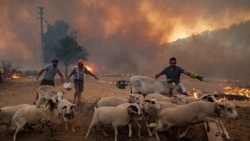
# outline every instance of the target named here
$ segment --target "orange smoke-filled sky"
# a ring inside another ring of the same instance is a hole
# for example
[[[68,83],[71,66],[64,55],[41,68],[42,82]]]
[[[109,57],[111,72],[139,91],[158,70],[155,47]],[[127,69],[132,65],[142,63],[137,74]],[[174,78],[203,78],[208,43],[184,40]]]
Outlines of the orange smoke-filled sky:
[[[40,24],[37,6],[44,7],[44,18],[48,24],[53,24],[57,20],[65,20],[70,26],[72,31],[77,31],[78,42],[89,50],[90,56],[89,61],[102,67],[112,66],[107,58],[111,56],[114,58],[123,55],[123,59],[127,59],[134,66],[138,66],[139,62],[140,69],[149,60],[157,61],[147,55],[152,54],[157,54],[158,46],[164,43],[174,41],[180,38],[184,38],[194,34],[198,34],[204,31],[210,31],[228,27],[233,24],[245,21],[250,20],[250,0],[187,0],[189,1],[178,0],[87,0],[0,0],[0,60],[12,60],[20,63],[23,68],[27,68],[31,67],[38,68],[42,67],[41,58]],[[146,51],[140,57],[135,57],[142,50]],[[134,54],[132,58],[124,55]],[[46,32],[46,22],[44,25],[44,32]],[[124,70],[123,66],[119,66]]]

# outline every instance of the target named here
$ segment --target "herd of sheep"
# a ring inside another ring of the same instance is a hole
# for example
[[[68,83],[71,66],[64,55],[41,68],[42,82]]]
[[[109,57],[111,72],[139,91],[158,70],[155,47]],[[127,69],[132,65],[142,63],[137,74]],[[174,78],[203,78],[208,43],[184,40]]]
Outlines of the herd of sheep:
[[[117,141],[118,135],[118,128],[124,126],[128,126],[129,132],[128,137],[132,136],[132,128],[131,123],[135,123],[138,128],[137,136],[141,137],[141,124],[145,124],[149,136],[155,136],[156,140],[161,140],[157,132],[168,131],[173,127],[185,129],[185,131],[180,133],[178,136],[180,138],[185,136],[189,128],[193,125],[204,122],[214,122],[218,127],[221,126],[217,117],[223,117],[236,120],[238,116],[234,103],[228,102],[217,102],[215,97],[211,94],[206,94],[199,98],[183,95],[176,93],[169,94],[170,87],[166,88],[166,85],[144,76],[133,76],[130,81],[131,89],[131,93],[129,94],[129,98],[124,98],[112,96],[108,97],[102,97],[96,102],[92,119],[85,137],[89,136],[92,127],[99,125],[104,125],[100,127],[108,125],[113,127],[115,135],[114,140]],[[68,130],[68,122],[70,122],[72,127],[72,132],[75,132],[74,121],[75,109],[76,105],[63,97],[63,93],[51,86],[41,85],[37,91],[37,99],[35,105],[25,104],[0,108],[0,125],[6,125],[8,132],[13,132],[13,141],[17,140],[17,134],[26,128],[32,128],[33,125],[42,124],[42,127],[47,126],[49,127],[51,135],[53,134],[52,124],[60,124],[61,118],[63,118],[65,125],[65,129]],[[104,136],[108,135],[103,128]],[[223,131],[220,131],[216,134],[223,134]]]

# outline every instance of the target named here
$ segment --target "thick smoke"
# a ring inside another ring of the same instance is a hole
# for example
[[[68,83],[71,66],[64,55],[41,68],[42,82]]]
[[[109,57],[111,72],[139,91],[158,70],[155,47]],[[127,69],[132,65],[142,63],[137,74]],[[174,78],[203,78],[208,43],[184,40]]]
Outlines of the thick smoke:
[[[184,44],[182,49],[169,49],[161,45],[179,39],[202,33],[204,31],[211,31],[229,27],[233,24],[237,24],[245,21],[250,20],[250,1],[246,0],[241,0],[237,1],[233,0],[193,0],[185,1],[161,0],[156,1],[148,0],[141,1],[129,0],[124,0],[120,1],[114,0],[97,0],[93,1],[85,0],[70,0],[72,1],[60,0],[47,1],[39,0],[14,0],[10,1],[4,0],[0,2],[0,32],[0,60],[12,60],[20,63],[23,68],[41,69],[41,62],[40,23],[38,17],[38,6],[44,6],[44,18],[48,24],[52,24],[57,20],[63,19],[70,25],[71,29],[77,32],[79,44],[84,46],[89,52],[89,62],[96,66],[96,71],[103,72],[120,72],[124,73],[128,72],[141,73],[156,73],[168,64],[168,58],[174,56],[179,57],[178,62],[189,70],[196,71],[204,73],[205,70],[211,71],[212,63],[216,66],[224,66],[229,69],[235,71],[229,62],[238,63],[233,57],[241,57],[241,52],[234,51],[235,55],[230,54],[227,50],[231,48],[230,41],[221,43],[224,45],[216,45],[215,49],[207,48],[199,48],[199,54],[204,54],[205,57],[199,55],[194,51],[190,51],[191,45]],[[220,52],[216,58],[225,59],[225,61],[218,61],[207,54],[209,49]],[[210,66],[203,65],[195,65],[190,61],[199,61],[199,64],[210,64]],[[240,62],[242,66],[246,66],[247,62],[244,63]],[[208,39],[205,44],[210,44]],[[46,22],[44,28],[46,33]],[[236,37],[231,40],[237,40]]]

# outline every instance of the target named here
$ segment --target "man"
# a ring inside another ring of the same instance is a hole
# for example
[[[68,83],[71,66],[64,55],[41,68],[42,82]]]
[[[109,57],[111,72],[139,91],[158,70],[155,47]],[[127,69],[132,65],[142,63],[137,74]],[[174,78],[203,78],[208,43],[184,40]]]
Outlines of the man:
[[[201,81],[203,81],[203,76],[202,76],[188,72],[184,71],[181,67],[177,66],[176,65],[177,61],[175,57],[171,57],[169,61],[170,65],[169,66],[164,68],[161,72],[155,75],[155,77],[156,79],[162,75],[166,75],[167,81],[167,82],[171,83],[173,82],[179,85],[181,89],[183,94],[187,95],[187,92],[185,87],[183,83],[181,82],[180,81],[180,76],[183,72],[186,75],[191,77],[192,78],[196,78],[200,80]]]
[[[56,59],[52,59],[51,62],[52,64],[49,65],[42,69],[39,73],[36,79],[38,80],[40,76],[41,75],[45,72],[44,78],[42,80],[40,84],[41,85],[48,85],[55,86],[55,84],[54,79],[56,74],[58,73],[60,76],[63,83],[63,76],[61,72],[60,71],[57,66],[59,61]]]
[[[84,66],[84,60],[80,59],[78,61],[78,65],[73,68],[71,72],[67,78],[67,82],[69,82],[71,77],[73,76],[74,82],[75,91],[74,96],[73,103],[77,104],[78,105],[80,104],[81,100],[81,93],[83,92],[84,86],[84,73],[87,74],[91,75],[93,77],[97,80],[100,78],[97,77],[90,71]]]

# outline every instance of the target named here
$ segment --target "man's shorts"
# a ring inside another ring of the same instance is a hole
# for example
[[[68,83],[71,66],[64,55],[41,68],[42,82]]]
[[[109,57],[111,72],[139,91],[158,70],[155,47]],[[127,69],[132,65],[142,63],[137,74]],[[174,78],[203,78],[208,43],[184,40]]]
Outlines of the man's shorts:
[[[55,86],[55,84],[53,80],[48,80],[44,79],[42,80],[40,85],[48,85]]]
[[[83,92],[84,86],[84,81],[83,80],[79,80],[75,79],[74,81],[74,85],[76,92]]]

